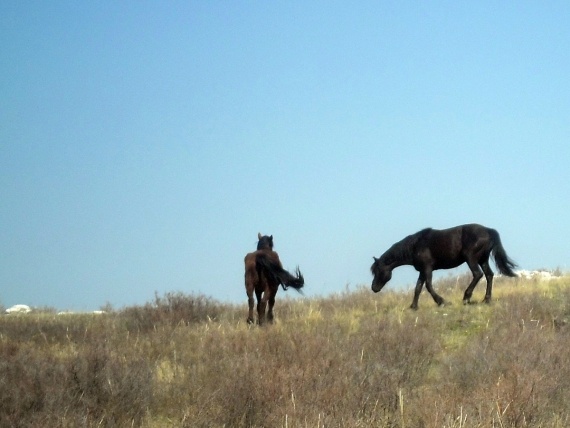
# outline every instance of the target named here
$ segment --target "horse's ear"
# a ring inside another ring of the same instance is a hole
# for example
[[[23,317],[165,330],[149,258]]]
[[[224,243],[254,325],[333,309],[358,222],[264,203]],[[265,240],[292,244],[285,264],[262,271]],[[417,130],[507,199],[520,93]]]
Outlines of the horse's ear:
[[[377,258],[373,256],[374,261],[376,262],[380,259],[377,259]]]
[[[261,233],[258,232],[258,240],[261,240],[262,236]]]
[[[269,239],[273,242],[273,235],[270,235]]]

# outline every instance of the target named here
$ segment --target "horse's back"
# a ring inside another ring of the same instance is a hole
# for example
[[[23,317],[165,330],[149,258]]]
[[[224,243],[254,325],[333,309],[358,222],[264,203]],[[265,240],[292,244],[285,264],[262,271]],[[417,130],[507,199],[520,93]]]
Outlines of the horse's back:
[[[480,235],[478,236],[489,234],[489,232],[493,231],[493,229],[487,227],[480,224],[474,223],[470,223],[472,224],[467,224],[462,226],[458,226],[462,228],[464,232],[475,235]]]
[[[435,269],[448,269],[456,267],[464,263],[469,255],[475,247],[485,246],[490,239],[489,229],[478,224],[467,224],[445,229],[425,229],[418,243],[419,254],[423,254],[420,258],[426,265],[430,264]]]
[[[258,257],[263,256],[271,262],[281,266],[281,264],[278,253],[270,249],[262,249],[246,254],[244,261],[246,273],[250,272],[257,271]]]
[[[496,230],[483,226],[479,224],[468,224],[463,226],[462,227],[462,234],[463,246],[467,248],[473,247],[488,246],[492,246],[492,242],[494,241],[494,237],[498,234]]]
[[[492,229],[486,227],[476,223],[472,223],[439,230],[437,229],[426,229],[424,237],[433,246],[442,246],[456,247],[459,245],[464,246],[476,243],[482,239],[488,239],[496,232]]]
[[[445,229],[425,229],[420,232],[422,235],[418,241],[419,245],[427,247],[431,250],[435,250],[439,248],[443,248],[456,247],[459,243],[460,245],[463,232],[462,226],[456,226],[456,227]]]
[[[455,226],[450,228],[442,229],[435,229],[429,228],[422,231],[423,232],[433,233],[439,235],[451,236],[455,234],[462,234],[466,233],[471,234],[475,234],[479,233],[483,230],[487,230],[488,228],[479,224],[473,223],[466,224]]]

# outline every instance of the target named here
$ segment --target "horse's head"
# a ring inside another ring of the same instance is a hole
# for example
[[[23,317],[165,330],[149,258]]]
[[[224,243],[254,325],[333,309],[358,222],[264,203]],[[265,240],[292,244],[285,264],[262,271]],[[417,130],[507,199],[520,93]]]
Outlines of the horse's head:
[[[374,262],[371,267],[371,271],[374,277],[372,283],[372,290],[375,292],[379,292],[384,286],[392,277],[392,271],[388,265],[383,262],[382,258],[378,259],[374,257]]]
[[[258,234],[258,239],[257,250],[265,250],[263,249],[272,250],[273,248],[273,236],[262,236],[259,232]]]

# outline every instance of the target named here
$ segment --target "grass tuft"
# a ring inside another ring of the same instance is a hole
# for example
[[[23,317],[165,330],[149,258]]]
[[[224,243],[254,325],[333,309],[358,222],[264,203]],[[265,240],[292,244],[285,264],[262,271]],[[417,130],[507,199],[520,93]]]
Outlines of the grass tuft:
[[[277,299],[275,324],[261,328],[245,324],[246,305],[225,305],[203,296],[168,293],[141,307],[132,307],[98,316],[82,315],[57,316],[51,310],[17,317],[0,316],[0,426],[13,427],[139,426],[144,427],[456,427],[562,427],[570,425],[570,352],[570,276],[565,276],[549,281],[497,278],[492,304],[461,305],[462,294],[470,278],[443,278],[435,285],[450,305],[438,308],[427,295],[421,297],[419,311],[408,310],[412,291],[400,292],[385,290],[375,295],[366,287],[312,299]],[[483,293],[481,284],[475,292]]]

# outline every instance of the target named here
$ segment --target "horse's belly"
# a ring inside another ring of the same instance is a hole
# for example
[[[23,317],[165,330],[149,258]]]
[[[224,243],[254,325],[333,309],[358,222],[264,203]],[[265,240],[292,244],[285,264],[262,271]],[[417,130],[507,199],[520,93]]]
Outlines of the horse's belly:
[[[462,258],[458,258],[458,259],[449,260],[444,262],[439,262],[434,264],[434,270],[449,269],[455,268],[459,266],[465,262],[466,261]]]

